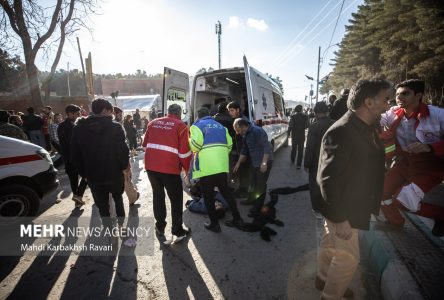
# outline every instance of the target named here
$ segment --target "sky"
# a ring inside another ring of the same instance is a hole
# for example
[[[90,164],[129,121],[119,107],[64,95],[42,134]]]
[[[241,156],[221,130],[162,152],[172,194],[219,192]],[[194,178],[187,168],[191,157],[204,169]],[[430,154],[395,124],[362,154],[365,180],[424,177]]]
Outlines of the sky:
[[[340,14],[342,0],[241,0],[106,0],[101,3],[100,13],[85,21],[93,31],[81,30],[76,33],[80,40],[83,58],[91,51],[93,70],[95,74],[135,73],[137,69],[144,70],[149,74],[162,73],[165,66],[194,75],[201,67],[218,69],[218,44],[214,26],[219,19],[222,25],[221,45],[222,59],[222,68],[238,67],[243,66],[243,54],[247,57],[249,64],[262,72],[278,76],[283,80],[284,99],[302,101],[309,93],[311,83],[315,87],[315,81],[308,80],[305,75],[312,77],[316,80],[318,53],[318,47],[321,46],[321,57],[324,57],[320,72],[320,79],[332,71],[331,60],[345,32],[345,26],[363,0],[345,0]],[[70,69],[81,68],[77,45],[74,38],[74,43],[66,43],[58,68],[66,69],[69,61]],[[50,70],[50,64],[43,59],[38,59],[37,66],[42,70]],[[334,32],[336,20],[338,24]]]

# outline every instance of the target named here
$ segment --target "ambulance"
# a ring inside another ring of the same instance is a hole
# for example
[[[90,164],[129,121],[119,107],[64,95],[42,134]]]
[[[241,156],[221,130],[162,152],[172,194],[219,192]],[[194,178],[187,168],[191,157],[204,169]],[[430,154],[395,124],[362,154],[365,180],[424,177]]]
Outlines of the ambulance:
[[[191,88],[188,74],[168,68],[164,68],[164,76],[162,106],[163,113],[166,114],[167,108],[170,104],[175,103],[181,105],[183,110],[183,121],[192,124],[197,117],[197,112],[200,107],[205,106],[209,108],[212,113],[216,113],[218,103],[236,101],[240,104],[242,113],[253,123],[263,128],[267,134],[270,141],[275,151],[282,146],[286,146],[288,142],[287,135],[289,120],[285,113],[284,99],[279,86],[267,76],[249,65],[246,56],[243,57],[244,66],[210,71],[196,74],[191,82]]]
[[[59,183],[57,176],[57,171],[54,167],[49,153],[44,149],[34,144],[13,138],[4,136],[0,136],[0,224],[15,223],[20,217],[33,216],[37,214],[42,197],[47,194],[56,189]]]

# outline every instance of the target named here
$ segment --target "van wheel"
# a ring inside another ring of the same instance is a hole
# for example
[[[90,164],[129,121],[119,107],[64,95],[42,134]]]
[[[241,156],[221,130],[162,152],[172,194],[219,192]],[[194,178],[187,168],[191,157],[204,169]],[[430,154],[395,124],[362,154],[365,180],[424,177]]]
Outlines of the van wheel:
[[[37,213],[40,203],[40,199],[36,192],[32,189],[24,185],[16,184],[5,186],[0,187],[0,218],[9,217],[13,218],[29,216],[33,216]]]

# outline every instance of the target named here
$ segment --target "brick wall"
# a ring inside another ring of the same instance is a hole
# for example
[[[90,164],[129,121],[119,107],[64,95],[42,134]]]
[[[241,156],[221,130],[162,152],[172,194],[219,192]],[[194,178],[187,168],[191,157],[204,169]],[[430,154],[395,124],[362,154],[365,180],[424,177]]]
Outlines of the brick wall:
[[[83,107],[88,113],[90,111],[91,101],[85,96],[77,96],[75,97],[50,97],[49,103],[45,103],[45,107],[47,105],[51,106],[54,113],[60,113],[64,114],[66,105],[73,104]],[[13,110],[16,112],[20,111],[26,114],[26,108],[32,105],[31,96],[0,96],[0,110]],[[39,109],[34,106],[36,113],[39,113]]]

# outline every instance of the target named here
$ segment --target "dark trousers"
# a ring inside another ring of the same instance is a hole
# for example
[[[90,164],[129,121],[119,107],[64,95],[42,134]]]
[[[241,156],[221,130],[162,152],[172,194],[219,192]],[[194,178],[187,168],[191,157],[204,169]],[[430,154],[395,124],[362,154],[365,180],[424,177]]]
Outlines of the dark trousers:
[[[165,221],[166,217],[165,189],[170,200],[171,206],[172,230],[172,235],[177,235],[181,233],[182,229],[183,198],[182,182],[181,181],[180,175],[161,173],[147,170],[149,180],[151,184],[153,192],[153,206],[154,216],[156,220],[156,226],[159,230],[163,230],[166,226],[167,222]]]
[[[251,164],[249,158],[247,158],[247,161],[243,162],[240,166],[238,172],[231,174],[230,175],[237,179],[239,183],[238,190],[235,192],[239,195],[240,194],[247,194],[249,189],[250,183]],[[234,165],[236,164],[239,158],[239,154],[236,154],[231,157],[232,164],[231,162],[230,166],[230,170],[232,170]]]
[[[252,167],[251,177],[251,181],[253,190],[249,193],[249,197],[248,201],[254,203],[253,210],[259,210],[263,206],[266,195],[267,187],[267,183],[272,166],[272,161],[269,161],[268,163],[266,172],[262,173],[260,170],[260,167]]]
[[[95,204],[99,210],[102,221],[103,226],[108,227],[112,227],[112,222],[110,216],[109,195],[111,194],[114,200],[117,218],[119,225],[123,224],[125,217],[125,213],[122,194],[124,190],[124,184],[123,173],[122,178],[111,184],[96,184],[92,182],[89,182],[90,189],[94,200]]]
[[[65,162],[65,171],[68,176],[70,183],[71,189],[74,195],[82,197],[86,189],[87,185],[87,182],[82,176],[79,183],[79,175],[77,169],[69,162]]]
[[[130,135],[132,136],[127,136],[128,141],[130,150],[137,149],[138,145],[137,144],[137,138],[138,137]]]
[[[320,212],[323,199],[321,193],[320,188],[316,180],[317,174],[317,165],[316,168],[313,168],[309,170],[309,185],[310,197],[313,211]]]
[[[297,154],[297,166],[301,167],[303,157],[304,149],[305,136],[302,137],[292,136],[292,143],[291,158],[291,162],[294,163],[296,156],[296,152]]]
[[[200,183],[201,189],[210,220],[212,224],[218,223],[218,219],[216,214],[214,196],[214,188],[218,187],[219,191],[228,203],[232,212],[234,219],[241,218],[236,204],[234,200],[234,197],[231,191],[228,187],[228,173],[219,173],[213,175],[205,176],[200,178]]]
[[[44,146],[45,150],[47,150],[49,153],[51,150],[51,146],[50,135],[48,134],[44,134],[45,148]]]

